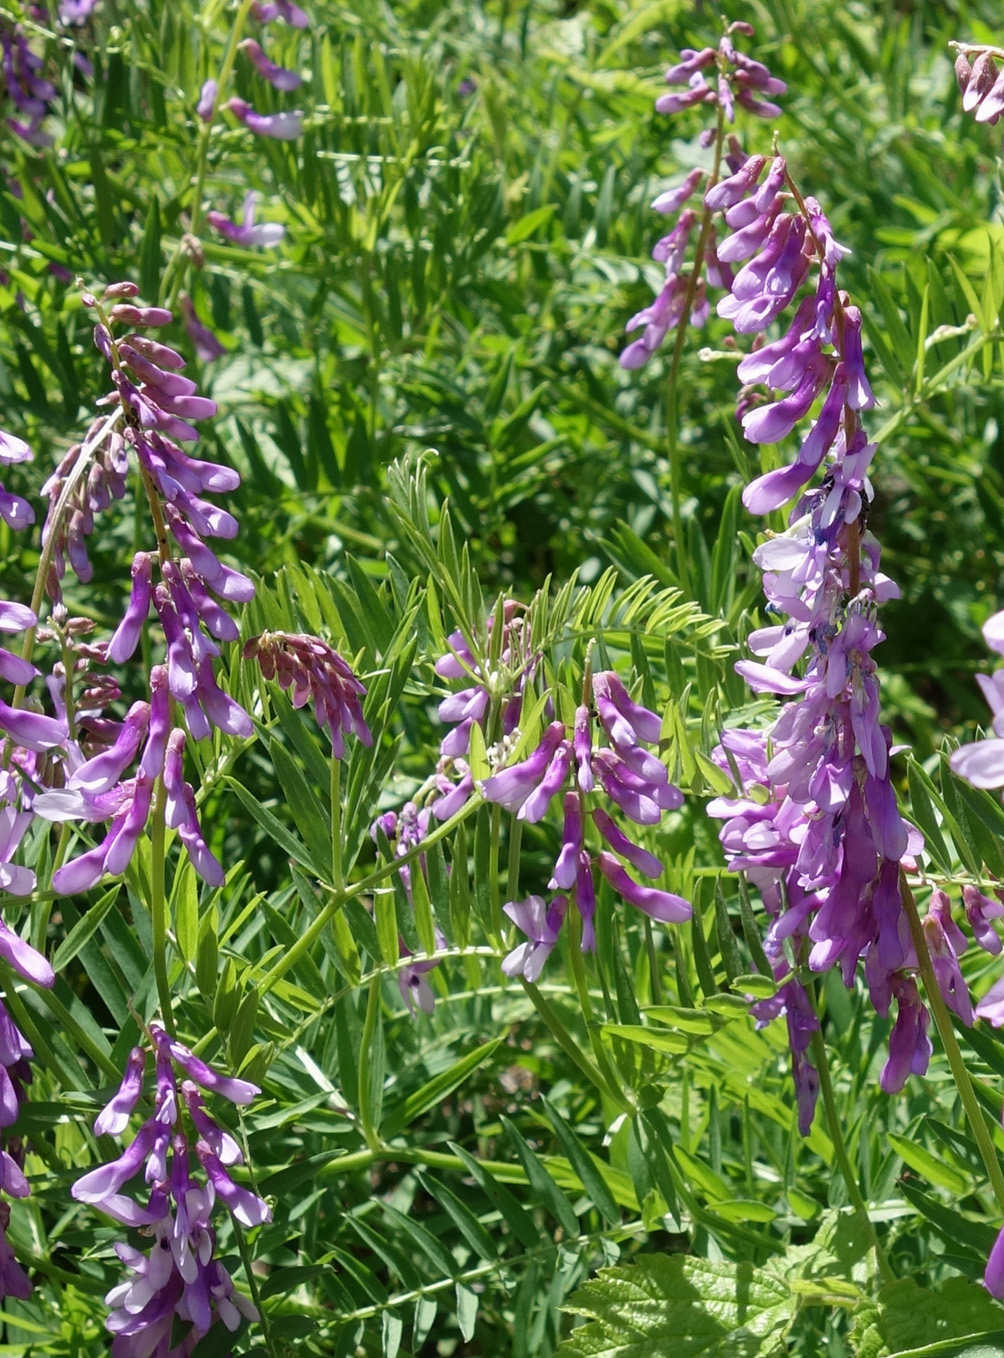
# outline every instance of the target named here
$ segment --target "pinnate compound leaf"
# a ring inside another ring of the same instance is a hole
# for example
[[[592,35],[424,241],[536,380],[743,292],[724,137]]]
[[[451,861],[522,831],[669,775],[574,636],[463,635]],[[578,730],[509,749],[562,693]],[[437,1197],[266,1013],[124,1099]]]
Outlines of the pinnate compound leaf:
[[[604,1270],[574,1294],[565,1310],[587,1319],[559,1349],[560,1358],[759,1358],[779,1352],[796,1308],[796,1300],[786,1283],[746,1263],[716,1262],[681,1255],[648,1257],[628,1266]]]

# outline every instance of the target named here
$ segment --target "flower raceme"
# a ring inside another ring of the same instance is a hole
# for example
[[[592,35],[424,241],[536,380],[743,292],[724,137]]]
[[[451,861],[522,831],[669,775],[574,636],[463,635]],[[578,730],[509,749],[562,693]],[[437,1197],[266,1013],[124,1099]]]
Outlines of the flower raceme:
[[[216,403],[196,393],[194,381],[182,375],[185,360],[173,349],[143,332],[170,322],[171,312],[136,303],[136,285],[126,282],[108,287],[100,301],[89,294],[83,300],[96,313],[95,344],[111,365],[112,392],[104,399],[114,410],[106,426],[105,461],[90,462],[98,436],[72,449],[46,487],[50,504],[42,538],[51,551],[50,596],[58,599],[66,561],[85,581],[90,575],[82,540],[94,525],[94,515],[124,493],[127,471],[134,467],[150,512],[156,549],[137,551],[132,564],[132,587],[123,618],[102,651],[105,658],[120,665],[133,656],[153,607],[166,641],[166,660],[151,670],[149,701],[135,704],[121,724],[107,723],[108,747],[89,757],[76,741],[68,743],[66,785],[36,798],[36,810],[46,818],[111,822],[103,841],[53,874],[54,889],[68,893],[86,890],[105,875],[123,872],[146,825],[156,781],[163,778],[169,827],[176,829],[198,872],[213,885],[222,885],[223,870],[206,846],[197,820],[194,792],[181,771],[186,738],[202,741],[215,727],[232,736],[248,737],[252,730],[250,716],[217,685],[214,668],[223,643],[237,640],[240,631],[224,605],[249,601],[255,586],[246,576],[223,564],[205,539],[236,536],[238,521],[202,496],[236,489],[240,476],[229,468],[192,457],[180,445],[199,441],[193,422],[215,414]]]
[[[717,247],[716,229],[712,222],[723,125],[734,122],[736,104],[756,116],[770,118],[779,115],[780,108],[764,96],[784,94],[786,83],[771,75],[767,67],[736,49],[731,38],[738,33],[751,37],[755,29],[743,21],[731,24],[716,48],[684,49],[678,62],[665,73],[668,85],[686,89],[661,96],[654,104],[658,113],[674,114],[696,106],[716,107],[719,115],[719,130],[702,133],[701,145],[717,144],[713,169],[693,168],[680,184],[659,194],[651,206],[666,218],[677,214],[674,226],[653,248],[652,257],[664,266],[663,285],[655,301],[631,318],[625,328],[629,333],[641,329],[641,335],[624,349],[619,361],[626,370],[642,368],[662,344],[666,334],[687,323],[702,327],[710,311],[706,287],[730,288],[733,270]],[[745,159],[733,137],[724,159],[731,170],[738,173]],[[699,205],[698,190],[707,189],[703,205]],[[693,244],[695,252],[688,269],[685,262]]]
[[[596,869],[623,900],[663,923],[677,923],[690,918],[691,906],[679,895],[636,881],[622,861],[644,877],[656,880],[664,871],[660,860],[625,834],[602,805],[593,805],[601,795],[630,820],[642,826],[659,824],[664,814],[682,805],[682,794],[670,783],[666,767],[646,746],[658,744],[661,722],[658,715],[634,702],[616,673],[608,671],[590,676],[592,707],[583,702],[577,709],[571,735],[561,720],[549,723],[535,749],[525,759],[502,768],[482,782],[482,795],[529,824],[543,820],[555,798],[562,795],[562,838],[548,889],[556,893],[548,906],[540,895],[506,905],[505,911],[527,938],[502,963],[506,974],[536,979],[555,941],[569,905],[574,905],[581,920],[583,952],[595,949]],[[603,847],[592,853],[586,843],[587,817]]]
[[[271,1220],[269,1204],[233,1179],[229,1167],[242,1164],[243,1156],[235,1137],[205,1109],[203,1090],[239,1105],[248,1105],[261,1090],[249,1082],[220,1074],[154,1024],[150,1030],[155,1057],[155,1107],[120,1157],[89,1172],[73,1183],[72,1196],[128,1227],[142,1229],[155,1242],[147,1255],[122,1242],[114,1249],[132,1276],[109,1293],[107,1328],[115,1336],[110,1350],[114,1358],[131,1358],[182,1351],[168,1347],[176,1325],[184,1327],[186,1353],[219,1321],[233,1332],[244,1318],[258,1319],[256,1308],[235,1290],[227,1270],[214,1256],[217,1239],[210,1220],[217,1199],[243,1227],[250,1228]],[[122,1135],[141,1097],[148,1052],[136,1047],[129,1056],[121,1085],[94,1122],[95,1135]],[[122,1191],[141,1171],[149,1192],[144,1203]]]
[[[749,511],[766,515],[794,501],[786,533],[770,537],[754,553],[775,622],[750,634],[754,658],[736,666],[755,692],[776,694],[788,701],[770,731],[725,731],[717,757],[723,768],[736,768],[745,796],[711,802],[708,812],[726,821],[721,838],[731,864],[755,882],[773,919],[765,945],[779,981],[789,976],[804,950],[814,971],[838,965],[850,986],[861,958],[875,1008],[884,1015],[895,996],[901,1023],[918,1031],[910,974],[916,966],[900,901],[899,867],[922,841],[898,813],[889,773],[890,734],[879,722],[879,684],[872,652],[883,638],[877,608],[899,590],[881,571],[879,545],[864,526],[871,490],[867,474],[873,454],[858,413],[874,404],[863,366],[860,313],[837,288],[836,266],[846,251],[836,240],[819,203],[794,191],[783,157],[753,157],[706,195],[733,231],[719,245],[720,256],[741,266],[718,310],[740,334],[759,333],[794,305],[794,314],[780,338],[761,343],[740,363],[742,427],[749,442],[770,443],[784,439],[821,402],[793,460],[753,480],[742,496]],[[810,1124],[815,1078],[793,1039],[802,1130]],[[885,1089],[899,1088],[908,1072],[899,1061],[889,1061],[881,1077]],[[802,1007],[801,990],[793,980],[786,987],[790,999]],[[755,394],[761,386],[771,394],[764,403]]]

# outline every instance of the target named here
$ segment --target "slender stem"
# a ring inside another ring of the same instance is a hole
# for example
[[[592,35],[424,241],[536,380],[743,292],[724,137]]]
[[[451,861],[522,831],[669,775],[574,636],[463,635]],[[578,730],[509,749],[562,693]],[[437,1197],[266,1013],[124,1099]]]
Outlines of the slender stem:
[[[650,976],[651,995],[653,1004],[658,1005],[663,1004],[663,995],[658,957],[655,946],[654,933],[650,916],[644,915],[643,922],[646,951]]]
[[[613,1067],[596,1025],[586,977],[581,948],[581,926],[578,911],[573,908],[568,915],[568,948],[575,983],[590,1043],[597,1065],[610,1089],[620,1091],[622,1087],[621,1082]],[[623,1096],[618,1101],[623,1106]]]
[[[331,760],[330,784],[332,854],[332,881],[336,894],[341,895],[344,889],[342,830],[342,813],[340,787],[341,760],[333,756]]]
[[[369,1084],[371,1076],[371,1055],[380,1001],[380,978],[375,976],[370,983],[358,1064],[358,1096],[361,1130],[370,1150],[376,1150],[380,1144],[379,1131],[373,1124]]]
[[[964,1109],[983,1161],[1000,1210],[1004,1215],[1004,1174],[970,1079],[949,1014],[940,990],[916,905],[905,874],[901,872],[900,879],[902,905],[908,921],[928,1004],[933,1014]]]
[[[221,96],[229,79],[236,57],[236,53],[253,0],[241,0],[232,28],[222,64],[216,81],[217,87],[209,116],[200,129],[195,154],[194,186],[188,234],[197,238],[202,224],[202,209],[207,171],[209,142],[221,103]],[[166,307],[174,311],[184,274],[185,247],[183,238],[179,242],[164,274],[164,290],[168,293]]]
[[[102,423],[96,433],[82,445],[75,463],[64,484],[51,521],[51,527],[41,551],[29,607],[37,618],[42,605],[47,579],[62,523],[71,497],[89,468],[90,459],[121,418],[121,409],[117,408]],[[23,659],[30,662],[33,654],[38,623],[26,630],[21,653]],[[10,706],[17,708],[25,695],[26,686],[17,685]]]
[[[266,1348],[272,1358],[279,1358],[272,1337],[267,1312],[262,1304],[256,1278],[253,1272],[253,1261],[242,1229],[238,1222],[234,1219],[233,1227],[253,1303],[257,1311]]]
[[[623,1111],[631,1111],[631,1107],[616,1084],[610,1085],[600,1070],[579,1047],[553,1008],[534,984],[520,977],[523,988],[559,1046],[600,1093],[607,1096]]]
[[[501,806],[493,804],[491,810],[491,830],[489,872],[490,913],[492,932],[492,942],[499,943],[503,937],[503,919],[499,886],[499,854],[501,830]]]
[[[259,982],[260,994],[265,993],[309,952],[332,918],[344,905],[346,901],[366,893],[396,871],[417,859],[436,843],[448,836],[464,820],[482,804],[480,797],[471,797],[461,809],[435,829],[409,851],[380,866],[339,893],[333,892],[332,897],[307,929],[262,976]]]
[[[167,906],[165,888],[165,842],[166,838],[165,815],[165,798],[162,776],[158,776],[154,789],[150,831],[151,837],[151,871],[150,904],[153,937],[154,969],[159,1000],[165,1027],[173,1038],[176,1034],[167,967]]]
[[[705,208],[703,213],[698,243],[682,306],[669,369],[666,380],[666,420],[670,485],[677,572],[682,587],[686,593],[690,593],[690,570],[681,519],[681,474],[677,422],[677,389],[680,367],[689,327],[689,320],[697,290],[712,223],[712,212]],[[717,182],[721,161],[724,137],[724,111],[719,103],[718,110],[714,162],[708,189]]]
[[[37,951],[44,953],[47,933],[54,899],[50,889],[41,899],[39,913],[35,924],[33,945]],[[69,844],[72,831],[70,822],[63,822],[60,827],[49,880],[51,884],[51,876],[62,866]]]
[[[820,1084],[830,1137],[838,1165],[853,1207],[866,1232],[884,1283],[895,1282],[895,1276],[882,1249],[848,1154],[834,1095],[826,1047],[820,1028],[812,1032],[812,1050]]]

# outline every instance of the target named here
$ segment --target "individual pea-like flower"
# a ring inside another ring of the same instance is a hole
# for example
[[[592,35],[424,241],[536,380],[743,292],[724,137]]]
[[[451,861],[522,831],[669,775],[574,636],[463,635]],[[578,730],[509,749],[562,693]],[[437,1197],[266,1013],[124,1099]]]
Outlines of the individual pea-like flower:
[[[225,355],[227,351],[212,330],[200,320],[190,297],[186,294],[181,294],[179,299],[184,327],[187,335],[193,345],[197,357],[203,362],[212,362]]]
[[[534,983],[539,979],[545,963],[558,940],[561,926],[567,909],[567,898],[559,893],[548,904],[540,895],[532,895],[522,902],[509,902],[504,905],[504,912],[525,936],[525,941],[517,944],[501,963],[503,973],[510,978],[521,974],[527,982]]]
[[[241,51],[245,52],[260,76],[280,91],[289,92],[297,89],[302,83],[302,78],[297,72],[281,67],[269,59],[259,43],[251,38],[246,38],[239,45]]]
[[[271,1209],[263,1199],[234,1180],[228,1167],[242,1163],[243,1155],[235,1138],[206,1111],[201,1089],[245,1106],[261,1091],[252,1083],[221,1074],[156,1025],[149,1029],[155,1056],[154,1108],[121,1156],[84,1174],[70,1189],[73,1197],[125,1225],[141,1228],[154,1239],[148,1255],[120,1242],[114,1249],[132,1276],[107,1293],[107,1328],[115,1337],[110,1351],[117,1358],[167,1354],[172,1335],[181,1336],[186,1353],[219,1321],[232,1332],[246,1319],[258,1319],[256,1308],[236,1291],[226,1269],[214,1256],[217,1241],[210,1218],[217,1199],[245,1229],[271,1221]],[[148,1053],[135,1047],[129,1056],[121,1087],[97,1116],[95,1133],[121,1135],[141,1098]],[[141,1170],[149,1192],[144,1204],[121,1191]],[[193,1175],[193,1150],[197,1167],[205,1179]]]
[[[294,140],[300,136],[302,115],[299,111],[287,111],[268,114],[260,113],[245,101],[237,97],[233,97],[226,104],[227,109],[242,123],[257,135],[277,140]]]
[[[214,211],[207,212],[207,221],[228,239],[239,245],[271,247],[277,245],[286,233],[284,227],[278,223],[265,223],[255,224],[255,206],[258,196],[257,192],[249,191],[244,198],[242,222],[238,225],[222,213]]]
[[[955,72],[963,96],[962,103],[964,112],[973,114],[975,122],[996,125],[1004,111],[1004,70],[998,69],[998,63],[1004,64],[1004,52],[997,48],[972,44],[952,43],[956,51]]]
[[[367,691],[345,660],[326,642],[315,636],[282,632],[265,632],[245,643],[243,658],[256,660],[265,678],[276,681],[282,690],[287,692],[294,708],[300,708],[311,700],[318,724],[329,731],[335,758],[344,758],[344,736],[353,735],[365,745],[372,745],[372,736],[363,716],[361,699]]]

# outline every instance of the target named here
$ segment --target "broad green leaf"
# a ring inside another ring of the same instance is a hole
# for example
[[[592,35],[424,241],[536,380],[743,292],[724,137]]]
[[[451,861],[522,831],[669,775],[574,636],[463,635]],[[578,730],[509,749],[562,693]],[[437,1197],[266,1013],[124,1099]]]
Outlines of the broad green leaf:
[[[626,1267],[605,1269],[576,1292],[564,1309],[587,1320],[558,1350],[559,1358],[752,1358],[777,1352],[796,1311],[796,1299],[786,1284],[747,1263],[715,1262],[694,1257],[654,1255]]]

